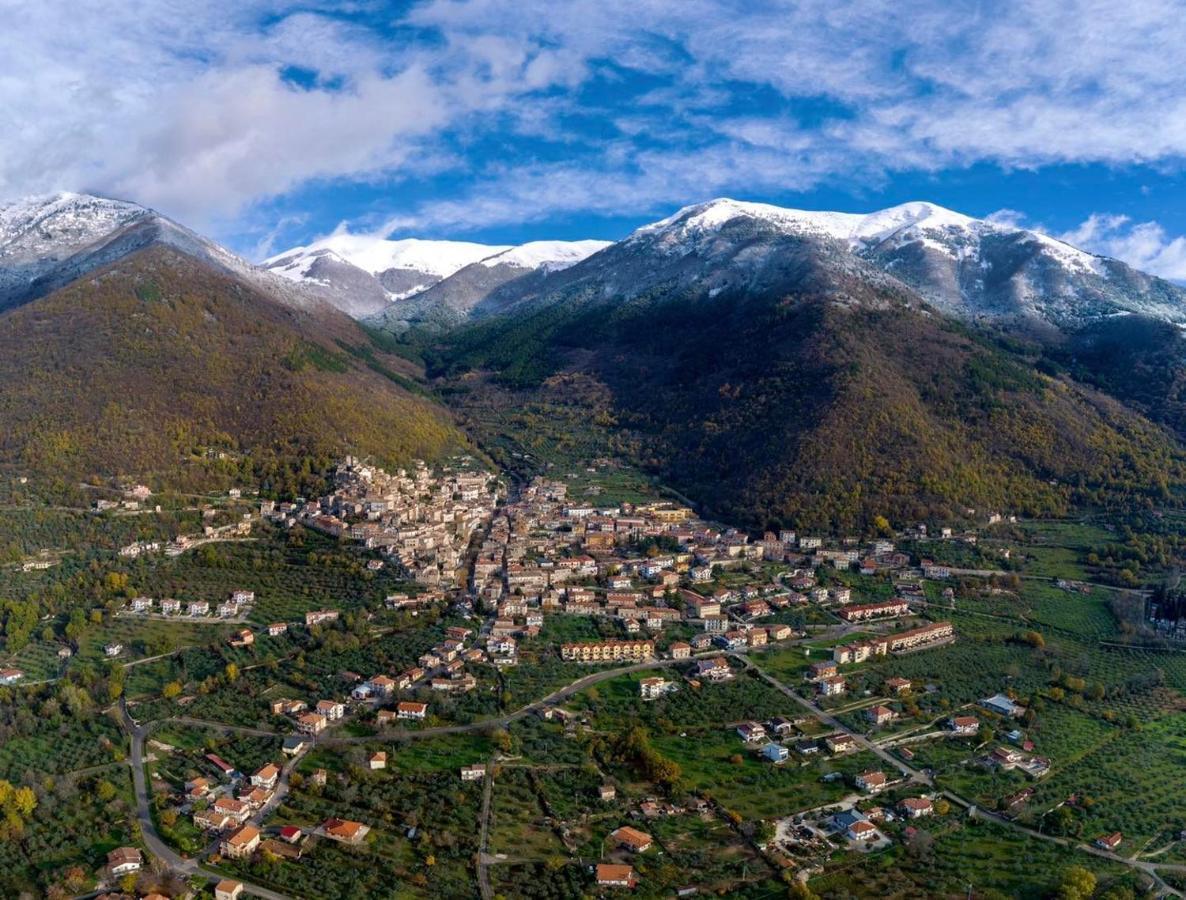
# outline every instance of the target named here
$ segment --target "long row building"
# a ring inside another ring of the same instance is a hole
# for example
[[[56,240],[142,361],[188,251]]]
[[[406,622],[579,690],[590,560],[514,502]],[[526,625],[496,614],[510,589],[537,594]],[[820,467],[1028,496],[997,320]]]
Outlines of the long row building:
[[[898,653],[948,642],[954,639],[955,634],[952,622],[938,622],[900,632],[868,639],[853,643],[836,646],[833,650],[833,659],[837,664],[858,663],[875,656],[882,656],[892,653]]]

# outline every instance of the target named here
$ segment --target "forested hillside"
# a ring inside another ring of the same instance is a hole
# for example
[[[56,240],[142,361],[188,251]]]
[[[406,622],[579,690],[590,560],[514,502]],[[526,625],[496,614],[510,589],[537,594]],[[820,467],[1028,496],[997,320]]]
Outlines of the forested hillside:
[[[466,443],[446,412],[426,397],[417,395],[406,363],[381,351],[354,322],[331,308],[297,309],[272,300],[243,283],[170,248],[158,246],[138,252],[45,298],[4,314],[0,324],[0,462],[7,470],[68,486],[78,480],[126,477],[186,487],[257,478],[265,488],[296,490],[333,457],[353,450],[393,463],[435,458]]]
[[[529,397],[556,372],[579,371],[606,385],[613,417],[639,439],[638,461],[719,515],[759,527],[779,520],[805,528],[862,529],[880,514],[895,522],[956,515],[969,506],[1030,514],[1063,512],[1072,504],[1147,504],[1183,482],[1182,448],[1169,433],[1116,401],[1067,377],[1051,377],[1035,367],[1040,353],[1027,345],[989,337],[931,312],[904,292],[837,277],[808,260],[778,290],[706,292],[657,288],[626,302],[584,290],[461,331],[432,350],[433,372],[462,388],[478,374],[512,396]]]

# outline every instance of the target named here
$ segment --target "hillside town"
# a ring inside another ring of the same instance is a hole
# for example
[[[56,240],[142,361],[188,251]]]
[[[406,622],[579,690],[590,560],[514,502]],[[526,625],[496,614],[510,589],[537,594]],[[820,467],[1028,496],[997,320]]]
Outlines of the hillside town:
[[[464,555],[474,534],[490,521],[500,488],[492,475],[481,470],[455,469],[437,474],[420,460],[409,470],[401,469],[392,474],[348,456],[333,472],[333,491],[311,502],[262,503],[261,514],[288,527],[301,525],[328,535],[362,542],[369,549],[374,549],[418,584],[445,589],[464,585]]]
[[[382,841],[420,842],[418,817],[345,802],[360,790],[410,790],[402,802],[421,804],[422,788],[409,784],[418,752],[448,739],[475,749],[443,754],[438,778],[483,825],[472,866],[480,884],[509,870],[505,800],[518,766],[526,766],[535,785],[581,745],[594,781],[577,789],[572,813],[553,813],[529,828],[556,835],[558,855],[589,861],[579,881],[598,893],[668,891],[652,860],[679,847],[667,823],[696,821],[748,861],[723,882],[737,888],[764,866],[808,881],[840,853],[860,858],[914,846],[926,828],[976,814],[976,795],[951,790],[931,760],[957,759],[964,778],[1008,780],[999,821],[1028,829],[1034,802],[1063,761],[1037,726],[1045,713],[1003,673],[983,672],[973,693],[928,676],[927,657],[946,658],[966,641],[967,578],[992,585],[992,573],[939,560],[974,558],[983,527],[1014,524],[995,512],[959,529],[918,525],[863,540],[783,529],[756,534],[703,519],[689,506],[666,498],[603,503],[597,489],[572,490],[573,477],[540,476],[508,487],[469,458],[393,471],[350,456],[332,468],[329,491],[313,500],[262,501],[257,515],[234,528],[248,546],[262,537],[311,554],[338,553],[365,581],[386,586],[363,610],[324,592],[276,605],[273,589],[243,568],[218,581],[229,588],[163,596],[133,591],[113,615],[123,628],[208,626],[222,629],[216,652],[228,674],[196,685],[179,681],[169,701],[140,699],[125,706],[127,729],[159,823],[156,841],[195,854],[218,898],[250,895],[278,871],[306,880],[336,846],[374,853]],[[150,882],[151,842],[112,849],[96,877],[118,898],[120,885]],[[119,557],[144,568],[193,557],[194,547],[176,555],[153,550]],[[136,648],[124,638],[98,648],[113,665],[136,664]],[[672,787],[665,772],[706,766],[703,785]],[[733,782],[737,770],[776,787],[765,802]],[[1117,854],[1128,832],[1112,829],[1092,846]],[[183,728],[223,730],[224,740],[189,742]],[[235,713],[239,667],[248,670],[247,706]],[[0,669],[0,686],[27,684],[24,670]],[[604,735],[647,747],[619,757]],[[529,764],[521,761],[530,735],[543,746]],[[594,848],[582,836],[591,815],[600,836]],[[310,678],[301,659],[325,655]],[[225,736],[257,734],[258,748]],[[738,825],[753,816],[761,832]]]

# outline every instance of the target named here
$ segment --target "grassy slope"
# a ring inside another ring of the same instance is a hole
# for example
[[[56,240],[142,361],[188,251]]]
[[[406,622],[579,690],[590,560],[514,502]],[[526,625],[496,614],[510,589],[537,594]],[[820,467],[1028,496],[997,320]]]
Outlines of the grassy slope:
[[[439,455],[465,440],[440,408],[402,387],[406,364],[371,347],[367,336],[343,315],[298,311],[274,302],[234,280],[172,250],[157,247],[137,253],[50,296],[5,314],[0,321],[0,464],[65,480],[97,475],[158,476],[165,481],[203,480],[211,468],[197,459],[201,448],[216,448],[249,457],[243,468],[255,470],[355,450],[394,462]]]

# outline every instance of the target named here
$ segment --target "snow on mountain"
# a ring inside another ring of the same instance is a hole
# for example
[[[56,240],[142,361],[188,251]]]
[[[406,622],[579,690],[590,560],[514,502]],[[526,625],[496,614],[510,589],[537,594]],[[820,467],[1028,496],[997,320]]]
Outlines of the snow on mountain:
[[[448,328],[469,320],[485,302],[497,297],[508,303],[531,291],[551,274],[566,270],[613,244],[607,241],[584,240],[580,241],[535,241],[503,250],[464,267],[420,292],[394,302],[369,320],[373,325],[400,333],[413,325],[435,331]]]
[[[720,198],[684,208],[669,217],[638,229],[630,239],[665,235],[673,248],[716,233],[726,224],[739,218],[761,221],[789,234],[823,235],[847,242],[852,250],[862,250],[884,241],[900,244],[916,241],[954,256],[960,241],[989,234],[1023,234],[1037,242],[1067,265],[1097,272],[1101,270],[1098,258],[1039,232],[1026,231],[1013,226],[974,218],[925,201],[914,201],[866,214],[800,210]]]
[[[151,212],[135,204],[71,193],[29,197],[0,205],[0,306],[4,305],[5,298],[22,292],[61,262],[120,228],[148,217]]]
[[[723,198],[683,208],[667,218],[637,230],[622,243],[671,257],[722,258],[731,242],[749,242],[750,250],[731,259],[731,265],[747,260],[751,266],[765,264],[767,253],[777,253],[779,236],[831,242],[912,287],[940,311],[967,320],[1017,320],[1061,329],[1074,328],[1110,315],[1140,313],[1175,322],[1186,322],[1186,292],[1168,283],[1132,270],[1123,263],[1090,254],[1042,233],[1003,223],[973,218],[928,202],[911,202],[866,214],[798,210]]]
[[[412,239],[392,240],[366,235],[340,232],[301,247],[294,248],[265,260],[263,267],[294,280],[306,280],[317,260],[329,257],[356,267],[393,286],[389,289],[395,299],[412,294],[426,288],[466,266],[492,255],[512,249],[505,245],[494,245],[457,241]]]
[[[611,245],[611,241],[590,240],[568,241],[549,241],[545,240],[526,243],[487,257],[480,261],[481,265],[488,267],[507,265],[530,270],[543,269],[550,271],[559,271],[572,266],[595,253]]]
[[[0,310],[38,298],[124,256],[154,244],[165,244],[231,273],[287,305],[308,307],[323,301],[321,297],[258,268],[228,250],[148,208],[130,202],[76,193],[62,193],[31,197],[0,205]]]

